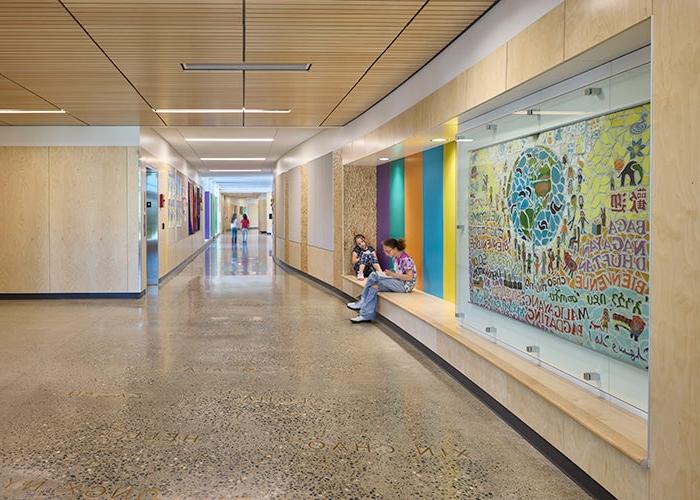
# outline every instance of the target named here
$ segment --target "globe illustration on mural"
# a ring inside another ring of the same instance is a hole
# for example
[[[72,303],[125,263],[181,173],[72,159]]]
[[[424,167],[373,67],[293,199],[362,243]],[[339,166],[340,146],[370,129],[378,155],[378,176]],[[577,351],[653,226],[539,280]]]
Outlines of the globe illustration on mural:
[[[509,181],[507,198],[511,225],[516,235],[521,239],[537,247],[546,246],[553,240],[559,230],[565,204],[565,182],[562,174],[563,166],[553,151],[543,146],[534,146],[526,149],[520,154],[515,162]]]

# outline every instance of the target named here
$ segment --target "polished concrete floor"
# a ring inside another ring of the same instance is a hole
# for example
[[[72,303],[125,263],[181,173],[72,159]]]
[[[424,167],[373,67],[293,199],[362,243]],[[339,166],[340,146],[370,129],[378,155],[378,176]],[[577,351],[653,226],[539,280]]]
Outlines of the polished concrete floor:
[[[337,296],[275,266],[269,256],[271,238],[252,233],[249,246],[232,249],[230,241],[222,238],[179,274],[141,300],[39,301],[0,301],[0,498],[445,498],[504,499],[583,498],[587,495],[482,404],[403,339],[374,325],[350,325],[351,313]]]

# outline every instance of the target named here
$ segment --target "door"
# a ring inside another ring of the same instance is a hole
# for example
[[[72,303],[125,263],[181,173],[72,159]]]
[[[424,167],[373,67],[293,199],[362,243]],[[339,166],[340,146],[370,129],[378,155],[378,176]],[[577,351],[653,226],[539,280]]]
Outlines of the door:
[[[158,285],[158,212],[159,208],[158,191],[158,172],[147,168],[146,175],[146,226],[147,248],[147,285]]]

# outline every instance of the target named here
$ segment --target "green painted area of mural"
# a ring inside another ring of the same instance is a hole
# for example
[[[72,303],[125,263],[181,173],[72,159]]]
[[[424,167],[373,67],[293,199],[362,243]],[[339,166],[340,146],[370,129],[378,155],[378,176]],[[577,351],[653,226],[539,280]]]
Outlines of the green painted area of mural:
[[[648,368],[649,328],[649,205],[650,153],[649,103],[474,151],[470,154],[469,221],[470,295],[473,303],[530,324],[581,345],[643,368]]]

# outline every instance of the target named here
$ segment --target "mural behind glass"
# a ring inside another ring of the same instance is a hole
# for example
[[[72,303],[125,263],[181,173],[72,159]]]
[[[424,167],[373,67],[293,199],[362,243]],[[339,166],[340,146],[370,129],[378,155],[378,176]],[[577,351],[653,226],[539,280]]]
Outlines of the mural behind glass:
[[[470,295],[472,303],[530,324],[583,346],[646,369],[648,365],[649,328],[649,189],[650,155],[649,103],[470,152],[469,193],[469,223]]]

